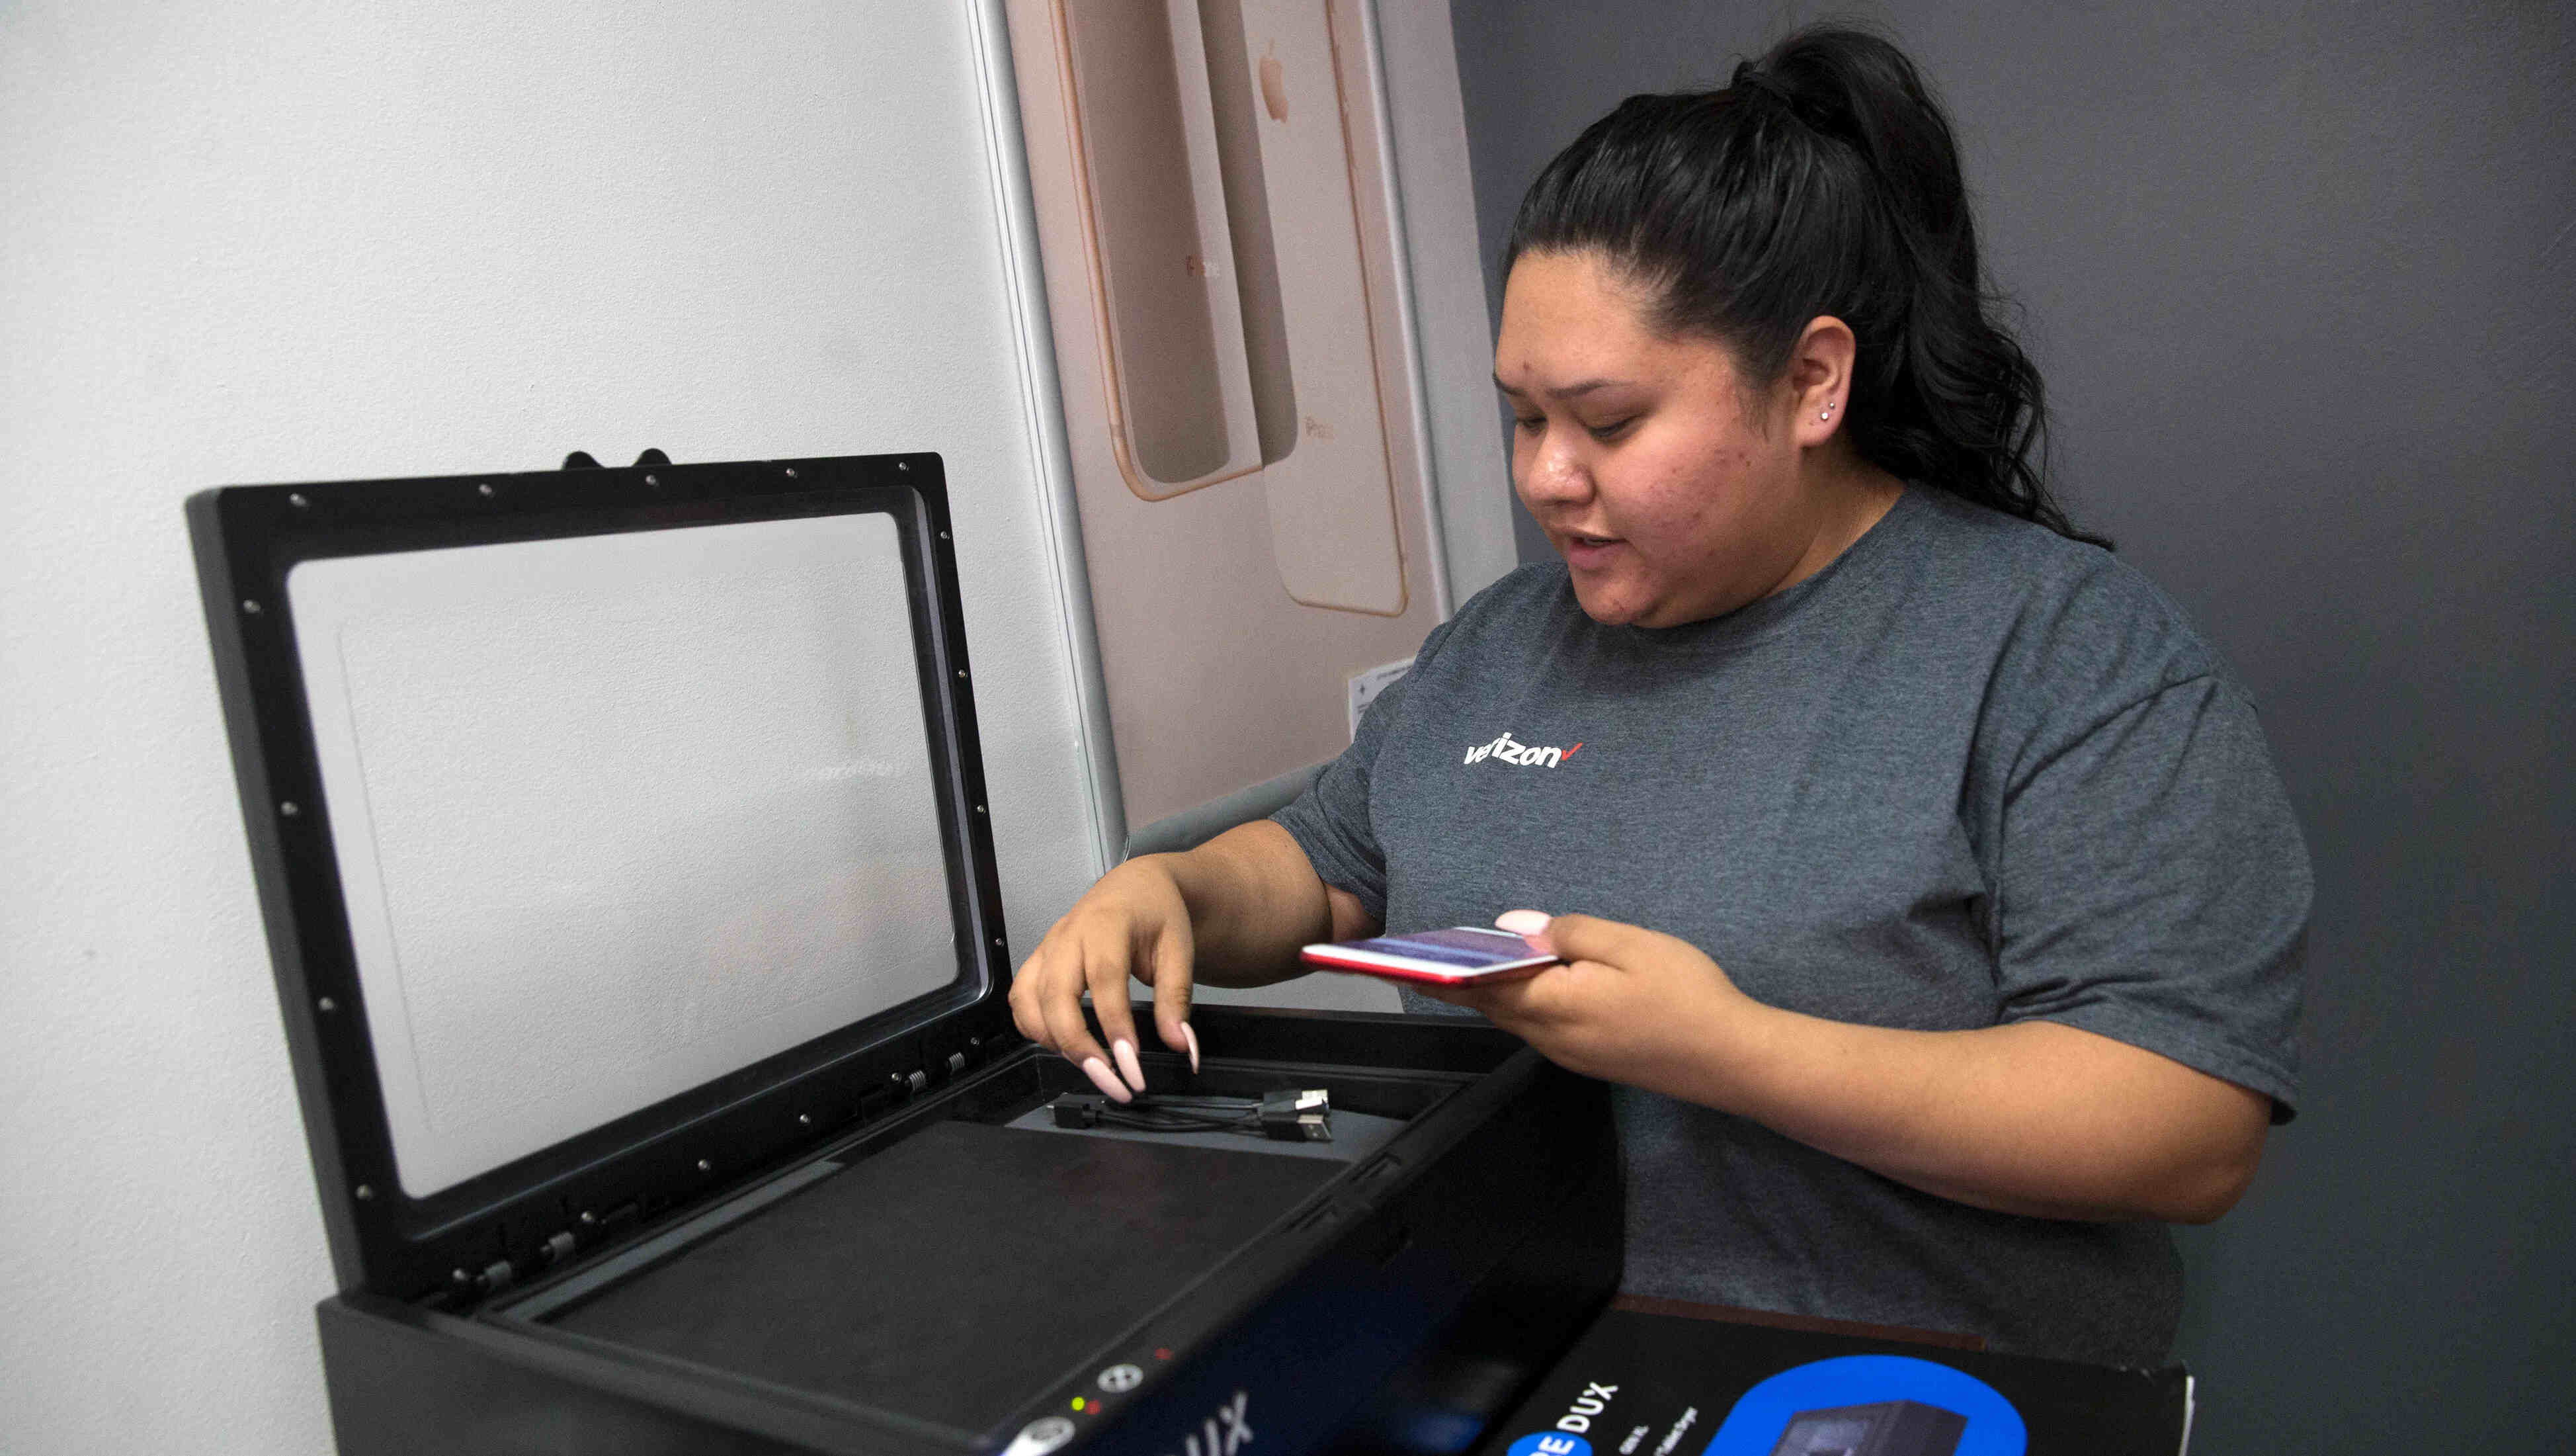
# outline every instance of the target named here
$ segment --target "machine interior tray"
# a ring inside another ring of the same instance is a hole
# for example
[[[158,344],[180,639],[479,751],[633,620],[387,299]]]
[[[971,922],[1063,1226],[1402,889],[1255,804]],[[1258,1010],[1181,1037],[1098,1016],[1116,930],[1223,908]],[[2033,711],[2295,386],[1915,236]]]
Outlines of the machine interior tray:
[[[1254,1241],[1351,1166],[1383,1146],[1447,1088],[1438,1082],[1356,1094],[1373,1112],[1336,1107],[1334,1143],[1293,1145],[1207,1133],[1160,1137],[1033,1126],[1071,1069],[1050,1063],[1044,1089],[934,1122],[866,1156],[825,1157],[695,1226],[685,1225],[629,1253],[491,1311],[493,1315],[810,1393],[847,1400],[968,1435],[990,1428]],[[1213,1064],[1192,1090],[1235,1096],[1237,1074]]]

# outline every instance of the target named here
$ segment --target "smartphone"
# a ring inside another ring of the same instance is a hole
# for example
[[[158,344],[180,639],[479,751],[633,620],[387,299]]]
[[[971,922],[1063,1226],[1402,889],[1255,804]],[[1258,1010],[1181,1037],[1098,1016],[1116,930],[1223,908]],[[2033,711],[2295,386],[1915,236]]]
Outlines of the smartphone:
[[[1373,975],[1393,980],[1423,982],[1454,986],[1520,979],[1558,962],[1554,956],[1533,953],[1521,936],[1510,932],[1474,927],[1455,927],[1337,943],[1307,945],[1300,954],[1305,963],[1333,970]]]

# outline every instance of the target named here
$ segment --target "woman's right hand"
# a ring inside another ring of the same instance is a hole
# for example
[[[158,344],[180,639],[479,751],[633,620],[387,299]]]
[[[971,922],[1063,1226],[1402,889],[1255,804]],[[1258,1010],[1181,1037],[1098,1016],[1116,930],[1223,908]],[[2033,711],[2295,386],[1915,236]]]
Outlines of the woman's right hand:
[[[1019,1032],[1079,1065],[1104,1094],[1122,1103],[1145,1088],[1129,991],[1130,976],[1154,987],[1154,1018],[1164,1046],[1187,1054],[1195,1071],[1200,1053],[1189,1022],[1195,943],[1189,907],[1164,855],[1150,855],[1123,862],[1102,878],[1055,923],[1016,973],[1009,999]],[[1090,1034],[1081,1003],[1087,990],[1108,1048]]]

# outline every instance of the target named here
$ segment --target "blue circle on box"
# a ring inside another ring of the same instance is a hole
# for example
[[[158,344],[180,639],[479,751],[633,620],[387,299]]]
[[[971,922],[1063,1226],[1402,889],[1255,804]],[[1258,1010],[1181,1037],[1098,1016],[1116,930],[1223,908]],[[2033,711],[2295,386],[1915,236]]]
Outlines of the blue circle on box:
[[[2026,1456],[2027,1428],[2013,1405],[1986,1383],[1946,1365],[1909,1357],[1872,1355],[1834,1358],[1797,1367],[1760,1382],[1737,1401],[1706,1447],[1703,1456],[1773,1456],[1795,1417],[1817,1412],[1909,1402],[1952,1412],[1966,1419],[1952,1456]],[[1510,1456],[1532,1456],[1518,1442]]]
[[[1591,1456],[1591,1444],[1585,1437],[1566,1432],[1549,1430],[1520,1437],[1508,1448],[1507,1456]]]

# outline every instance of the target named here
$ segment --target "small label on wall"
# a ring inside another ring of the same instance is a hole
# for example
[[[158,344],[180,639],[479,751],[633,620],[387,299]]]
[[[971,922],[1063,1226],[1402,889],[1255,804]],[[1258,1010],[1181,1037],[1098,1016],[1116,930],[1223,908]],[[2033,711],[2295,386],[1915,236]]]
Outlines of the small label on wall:
[[[1348,724],[1351,736],[1355,739],[1358,726],[1365,709],[1386,688],[1402,678],[1412,665],[1414,659],[1409,658],[1368,669],[1350,678],[1347,685]]]

